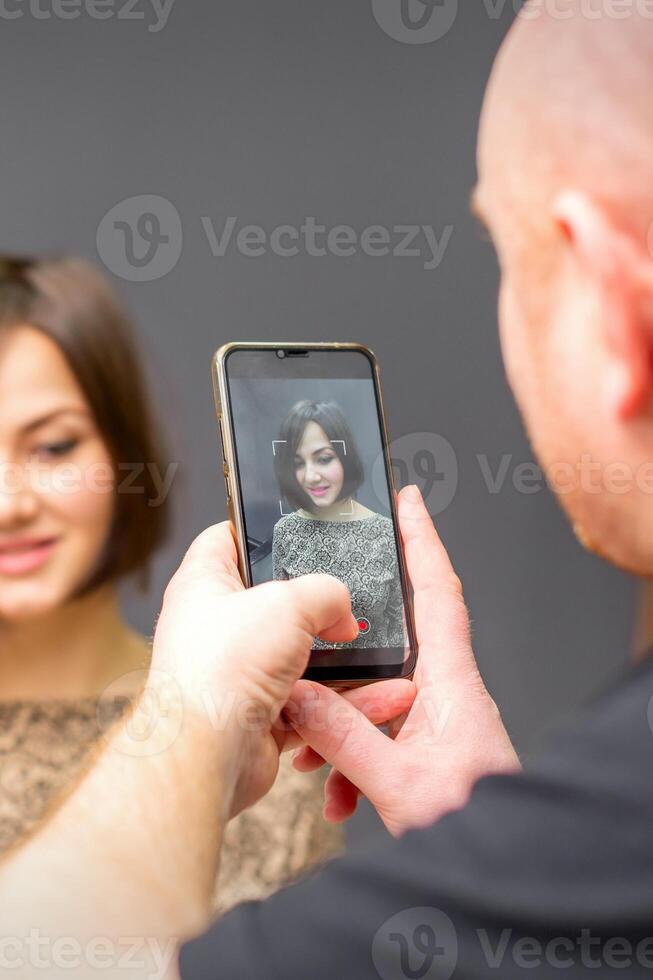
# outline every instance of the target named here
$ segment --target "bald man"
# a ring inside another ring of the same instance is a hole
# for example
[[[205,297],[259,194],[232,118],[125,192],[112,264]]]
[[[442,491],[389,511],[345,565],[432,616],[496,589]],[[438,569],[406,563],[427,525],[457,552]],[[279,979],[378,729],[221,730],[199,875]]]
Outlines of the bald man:
[[[475,666],[462,590],[416,489],[406,488],[398,500],[401,528],[413,590],[421,659],[413,682],[388,682],[370,694],[340,694],[300,681],[314,632],[345,641],[355,629],[344,590],[326,576],[241,590],[231,541],[223,526],[206,533],[193,547],[168,590],[156,635],[150,693],[166,700],[161,724],[135,748],[122,728],[88,776],[47,827],[0,868],[3,935],[14,939],[10,957],[23,956],[23,976],[44,976],[24,965],[27,926],[49,938],[51,973],[54,938],[84,936],[82,977],[101,970],[104,976],[180,976],[185,980],[303,980],[501,977],[653,976],[653,661],[645,658],[523,769]],[[653,24],[643,3],[630,5],[625,19],[576,2],[526,6],[498,56],[483,111],[475,208],[493,235],[501,265],[501,339],[508,376],[537,451],[583,544],[644,578],[653,574],[653,263],[650,250],[653,213]],[[273,778],[278,756],[297,736],[268,722],[287,701],[286,714],[305,743],[294,760],[300,770],[331,763],[325,813],[336,821],[349,817],[361,792],[372,801],[395,840],[355,859],[347,858],[263,903],[246,904],[182,947],[177,965],[170,936],[188,937],[206,928],[210,893],[224,820],[262,794]],[[255,703],[260,724],[206,724],[200,691],[232,694],[237,706]],[[142,937],[128,966],[116,966],[120,935]],[[90,964],[89,942],[107,936],[113,959],[105,949]],[[392,740],[374,725],[392,718]]]

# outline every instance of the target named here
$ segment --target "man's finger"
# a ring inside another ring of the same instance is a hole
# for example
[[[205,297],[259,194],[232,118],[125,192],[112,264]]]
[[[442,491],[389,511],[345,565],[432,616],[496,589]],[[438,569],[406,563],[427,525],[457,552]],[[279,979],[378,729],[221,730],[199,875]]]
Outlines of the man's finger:
[[[281,583],[269,583],[286,589],[293,598],[296,614],[300,624],[312,636],[319,636],[328,642],[347,642],[355,639],[359,632],[358,623],[351,610],[351,600],[349,591],[343,582],[331,575],[323,574],[313,574],[301,576]]]
[[[326,764],[325,759],[309,746],[303,745],[292,758],[292,764],[295,769],[300,772],[308,773],[317,771]],[[297,744],[301,744],[301,740],[299,735],[295,733]]]
[[[414,592],[414,607],[419,649],[418,669],[422,679],[426,677],[435,683],[456,671],[476,668],[471,648],[469,632],[469,620],[463,597],[461,584],[453,568],[446,550],[439,537],[417,487],[405,487],[398,496],[399,522],[408,572]]]
[[[225,594],[236,591],[242,591],[244,587],[238,569],[238,557],[232,529],[230,523],[225,521],[207,528],[196,537],[188,549],[175,576],[181,579],[197,576],[208,576],[214,586],[223,587]]]
[[[287,717],[304,742],[368,796],[374,798],[382,791],[389,752],[393,751],[393,743],[367,719],[363,713],[334,691],[310,681],[300,681],[293,689],[286,711]]]
[[[330,772],[325,784],[324,793],[325,801],[323,811],[324,818],[328,821],[334,823],[341,823],[350,818],[355,813],[360,794],[358,789],[341,773],[335,769]]]
[[[342,692],[341,696],[362,713],[375,725],[384,724],[404,715],[410,710],[417,692],[412,681],[405,679],[393,679]],[[325,760],[308,745],[293,758],[293,766],[303,772],[315,771],[325,764]],[[302,744],[299,735],[293,733],[284,747],[287,750]]]
[[[446,550],[439,537],[419,490],[416,486],[407,486],[401,490],[398,496],[398,511],[401,534],[407,560],[412,559],[411,581],[415,592],[430,590],[436,582],[459,589],[460,585]]]
[[[407,679],[390,679],[347,691],[342,692],[341,696],[352,706],[363,713],[367,719],[375,725],[384,724],[410,709],[417,693],[416,687],[412,681]]]

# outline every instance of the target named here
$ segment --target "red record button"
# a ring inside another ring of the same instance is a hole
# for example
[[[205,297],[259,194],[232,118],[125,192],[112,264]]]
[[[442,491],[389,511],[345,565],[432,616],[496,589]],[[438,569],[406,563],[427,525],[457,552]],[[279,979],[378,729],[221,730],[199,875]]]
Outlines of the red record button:
[[[359,633],[362,635],[368,634],[371,628],[371,624],[369,620],[365,617],[358,617],[357,622],[359,629]]]

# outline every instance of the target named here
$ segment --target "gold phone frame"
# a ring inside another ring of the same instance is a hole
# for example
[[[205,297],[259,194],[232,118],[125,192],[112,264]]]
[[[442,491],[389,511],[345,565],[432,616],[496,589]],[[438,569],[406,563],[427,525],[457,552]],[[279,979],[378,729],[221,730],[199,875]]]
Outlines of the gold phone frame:
[[[396,501],[396,490],[393,472],[388,453],[389,441],[378,359],[370,347],[358,342],[230,342],[221,346],[212,356],[212,378],[217,422],[219,427],[222,449],[222,465],[225,484],[227,511],[237,547],[239,571],[243,582],[247,588],[252,587],[246,533],[243,518],[243,502],[239,483],[235,449],[235,436],[231,422],[231,411],[224,408],[229,405],[226,363],[227,356],[234,350],[276,350],[280,349],[315,350],[345,350],[362,353],[371,362],[378,407],[378,416],[389,487],[390,507],[395,528],[399,528]],[[417,646],[411,590],[406,568],[402,545],[398,534],[398,558],[410,651],[413,667],[408,672],[395,675],[404,678],[412,677],[417,656]],[[338,686],[349,687],[375,682],[371,679],[339,682]]]

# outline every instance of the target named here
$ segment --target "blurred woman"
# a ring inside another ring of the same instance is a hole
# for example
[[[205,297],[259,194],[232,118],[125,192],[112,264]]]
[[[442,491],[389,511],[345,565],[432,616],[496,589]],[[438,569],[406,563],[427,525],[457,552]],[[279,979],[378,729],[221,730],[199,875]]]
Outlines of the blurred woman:
[[[108,723],[119,717],[140,686],[151,655],[148,641],[128,625],[121,613],[116,590],[120,578],[135,573],[145,587],[149,562],[168,529],[167,474],[130,326],[106,281],[88,263],[70,258],[34,261],[0,256],[0,851],[8,848],[45,819],[55,800],[77,776]],[[286,762],[269,797],[229,826],[216,901],[222,909],[243,898],[262,896],[340,848],[339,831],[321,818],[322,780],[308,780]]]
[[[273,533],[273,578],[286,579],[317,572],[331,573],[345,583],[351,594],[352,610],[358,621],[360,632],[355,640],[336,647],[404,647],[405,640],[402,596],[392,520],[373,511],[356,500],[356,494],[364,479],[364,470],[351,430],[340,407],[334,403],[303,400],[291,409],[281,426],[274,461],[281,497],[296,510],[277,521]],[[313,644],[316,649],[327,649],[335,646],[316,637]]]

